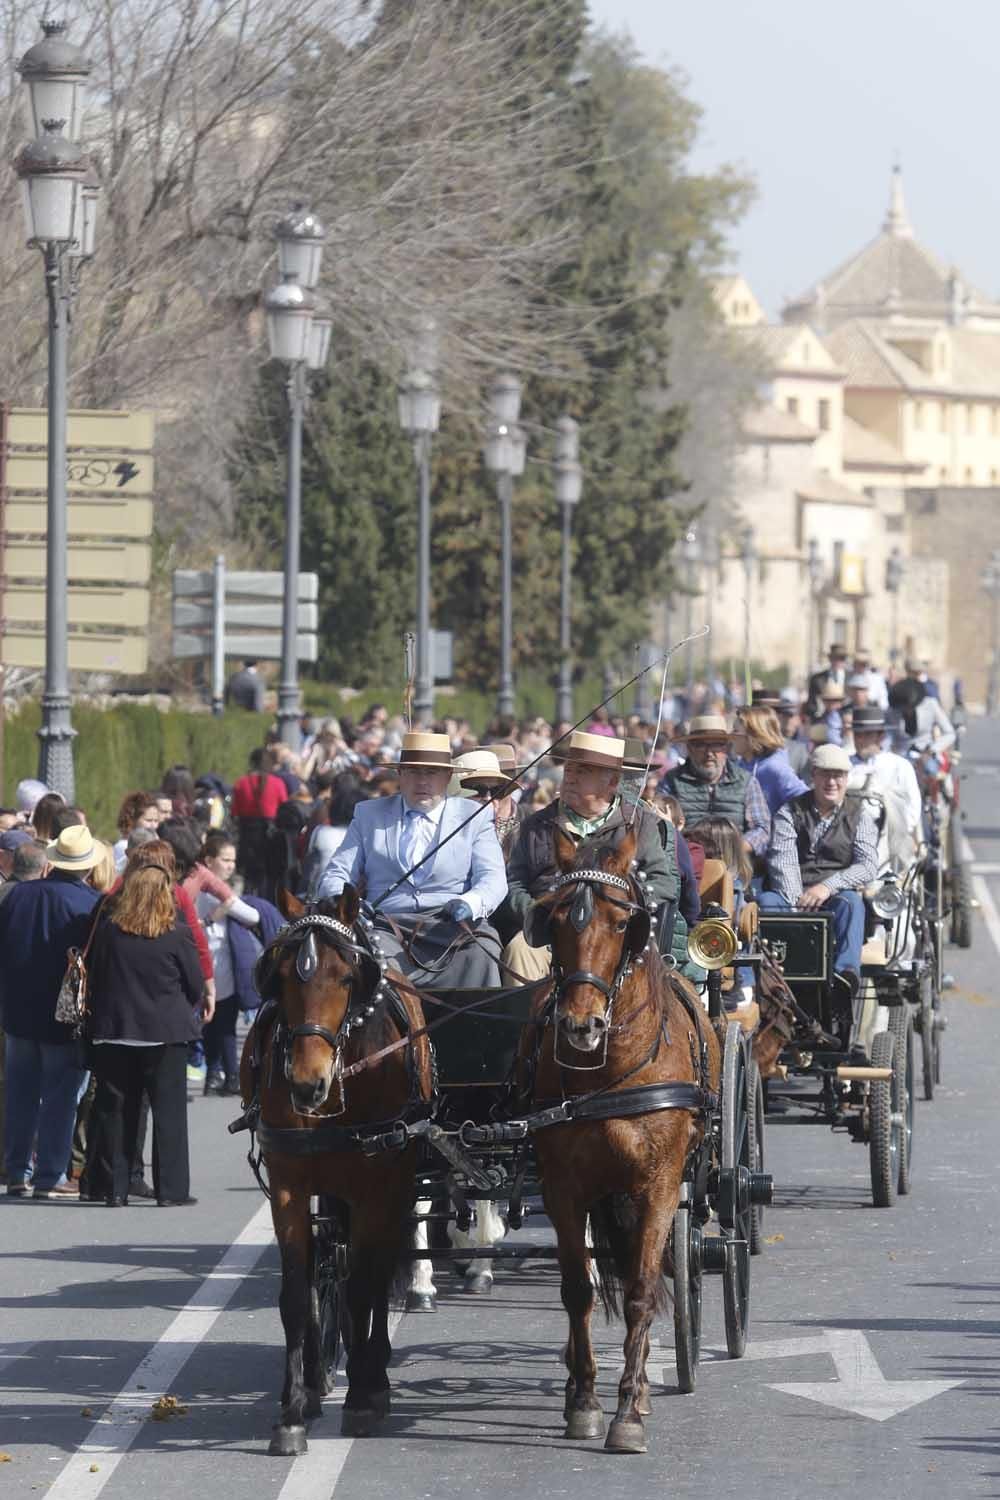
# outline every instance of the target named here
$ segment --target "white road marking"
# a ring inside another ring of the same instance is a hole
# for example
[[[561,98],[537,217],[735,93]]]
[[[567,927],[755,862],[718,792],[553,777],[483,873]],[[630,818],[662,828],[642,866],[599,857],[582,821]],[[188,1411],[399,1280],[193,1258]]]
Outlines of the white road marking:
[[[884,1421],[936,1396],[963,1384],[963,1380],[886,1380],[864,1333],[856,1329],[819,1329],[816,1334],[801,1338],[749,1343],[744,1359],[760,1361],[826,1353],[832,1358],[836,1373],[835,1380],[769,1384],[770,1389],[809,1400],[876,1421]],[[711,1357],[705,1364],[729,1363],[723,1350],[705,1350]],[[672,1383],[672,1373],[664,1370],[664,1384]]]
[[[4,1370],[7,1366],[26,1356],[35,1346],[35,1341],[0,1344],[0,1371]]]
[[[47,1492],[47,1500],[96,1500],[143,1428],[143,1418],[155,1400],[168,1392],[177,1377],[273,1240],[270,1206],[264,1203],[147,1355],[140,1362],[103,1417],[94,1424],[81,1446],[64,1466]]]
[[[354,1442],[354,1438],[314,1436],[310,1431],[307,1452],[295,1458],[287,1477],[279,1493],[278,1500],[331,1500]],[[340,1411],[333,1404],[344,1392],[339,1386],[324,1402],[325,1422],[340,1421]],[[389,1337],[393,1337],[403,1315],[401,1310],[389,1315]]]

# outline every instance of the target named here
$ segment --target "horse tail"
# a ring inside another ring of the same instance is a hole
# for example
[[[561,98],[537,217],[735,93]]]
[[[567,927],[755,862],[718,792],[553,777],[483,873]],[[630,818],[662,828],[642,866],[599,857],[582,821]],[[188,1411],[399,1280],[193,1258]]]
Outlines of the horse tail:
[[[623,1287],[629,1275],[632,1250],[638,1225],[636,1208],[627,1194],[611,1194],[589,1209],[589,1218],[593,1252],[599,1275],[598,1290],[607,1320],[621,1316],[623,1309]],[[658,1314],[663,1312],[672,1304],[668,1283],[664,1274],[659,1277],[655,1295],[655,1309]]]

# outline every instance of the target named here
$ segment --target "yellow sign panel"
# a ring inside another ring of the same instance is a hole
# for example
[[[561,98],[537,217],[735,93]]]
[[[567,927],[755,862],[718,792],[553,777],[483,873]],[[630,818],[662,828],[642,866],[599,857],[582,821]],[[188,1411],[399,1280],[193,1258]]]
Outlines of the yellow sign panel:
[[[70,537],[93,538],[114,537],[144,539],[151,535],[153,523],[153,502],[149,499],[115,500],[110,498],[91,502],[70,500],[68,508],[68,532]],[[44,535],[46,531],[46,505],[43,498],[16,498],[8,501],[6,509],[7,531],[9,535]]]
[[[148,660],[147,637],[143,635],[70,635],[68,645],[68,662],[70,670],[77,671],[140,675],[147,670]],[[0,640],[0,656],[4,665],[40,669],[45,666],[45,639],[43,634],[9,629]]]
[[[108,493],[113,495],[148,496],[153,493],[153,460],[151,455],[115,452],[107,454],[92,452],[69,454],[67,462],[67,491],[70,496]],[[9,455],[7,463],[7,487],[12,492],[24,491],[45,496],[47,489],[47,458],[45,453],[13,453]]]
[[[844,553],[841,560],[839,588],[841,593],[847,595],[862,595],[866,593],[865,580],[865,561],[863,557]]]
[[[131,628],[148,629],[150,613],[150,595],[146,589],[100,588],[71,587],[67,592],[68,618],[70,625],[92,625],[121,629]],[[15,586],[6,589],[3,598],[6,621],[21,624],[43,625],[45,621],[45,590]]]
[[[148,584],[151,570],[151,548],[142,542],[103,543],[80,542],[68,547],[68,577],[70,582],[105,582],[123,584]],[[6,576],[10,580],[19,579],[44,580],[46,576],[46,557],[44,544],[35,542],[11,542],[6,546],[4,555]]]
[[[152,451],[154,444],[154,416],[152,412],[127,412],[100,410],[69,411],[67,426],[67,445],[70,450],[77,448],[135,453]],[[45,448],[47,444],[47,412],[43,410],[13,408],[9,416],[7,440],[11,448],[30,447]]]

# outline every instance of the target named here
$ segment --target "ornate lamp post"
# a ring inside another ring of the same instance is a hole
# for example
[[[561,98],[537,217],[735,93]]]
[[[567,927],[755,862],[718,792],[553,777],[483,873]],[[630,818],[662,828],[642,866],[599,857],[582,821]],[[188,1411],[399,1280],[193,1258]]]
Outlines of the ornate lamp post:
[[[890,593],[892,601],[890,659],[892,666],[896,665],[899,655],[899,593],[905,571],[905,567],[900,547],[892,547],[886,562],[885,577],[885,588]]]
[[[991,599],[991,641],[990,664],[987,692],[987,713],[994,716],[1000,707],[1000,550],[993,550],[989,563],[981,575],[981,586]]]
[[[68,339],[71,309],[82,264],[94,254],[97,186],[89,171],[88,158],[78,143],[83,111],[83,90],[91,68],[80,50],[67,41],[63,23],[43,23],[45,39],[28,50],[17,67],[28,88],[36,139],[22,149],[14,165],[22,184],[28,243],[42,252],[48,309],[47,484],[45,675],[40,731],[39,778],[71,802],[76,798],[68,669],[68,573],[66,455]]]
[[[562,530],[561,543],[560,630],[560,661],[556,705],[556,722],[573,722],[573,709],[571,634],[571,544],[573,511],[582,494],[582,470],[579,460],[579,425],[573,418],[565,415],[558,420],[554,470],[556,499],[561,511]]]
[[[494,380],[490,393],[490,421],[483,450],[484,466],[496,475],[501,521],[501,624],[500,667],[497,706],[499,715],[508,716],[514,712],[514,692],[512,662],[512,515],[513,479],[523,474],[526,457],[526,435],[518,423],[521,399],[521,383],[513,374],[501,374]]]
[[[438,356],[437,330],[433,320],[427,318],[421,326],[413,347],[409,366],[398,391],[398,412],[401,429],[412,439],[418,479],[418,525],[416,661],[414,711],[416,723],[422,725],[430,721],[433,713],[433,669],[431,643],[431,545],[430,464],[433,435],[439,428],[441,405],[437,382]]]
[[[326,367],[332,335],[332,318],[318,308],[313,291],[318,282],[325,231],[317,218],[299,205],[275,227],[281,281],[265,298],[270,355],[287,366],[286,390],[289,412],[283,576],[282,643],[277,719],[281,741],[299,750],[300,699],[298,681],[298,578],[300,566],[302,429],[308,390],[308,373]]]

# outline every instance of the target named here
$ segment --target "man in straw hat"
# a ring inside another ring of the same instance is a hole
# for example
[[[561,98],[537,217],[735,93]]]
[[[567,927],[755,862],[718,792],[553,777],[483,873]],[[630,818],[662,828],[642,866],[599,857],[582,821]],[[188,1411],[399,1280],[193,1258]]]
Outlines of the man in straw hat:
[[[658,817],[642,804],[624,803],[620,793],[625,747],[624,739],[574,731],[557,752],[565,767],[559,798],[526,818],[508,867],[511,912],[523,924],[535,901],[550,889],[559,872],[556,860],[554,832],[556,825],[578,844],[616,839],[630,823],[634,825],[637,841],[636,871],[651,905],[678,900],[680,884],[676,863],[671,864],[661,839]],[[528,979],[541,978],[550,971],[551,957],[548,948],[533,948],[521,931],[505,947],[504,961],[514,973]]]
[[[812,789],[787,802],[775,816],[773,837],[768,856],[768,889],[760,898],[763,909],[828,910],[833,916],[834,974],[854,1002],[860,990],[860,970],[865,921],[862,891],[878,874],[877,828],[862,798],[846,798],[851,766],[850,756],[841,746],[823,744],[816,749],[811,759]]]
[[[87,1077],[71,1028],[55,1020],[56,1003],[71,947],[84,949],[99,894],[85,879],[104,852],[87,827],[73,823],[47,846],[46,854],[51,870],[47,879],[18,883],[0,907],[0,1003],[6,1040],[6,1161],[8,1197],[57,1200],[78,1198],[78,1188],[67,1181],[65,1169],[69,1162],[78,1098]]]
[[[389,929],[379,936],[384,951],[392,964],[417,982],[437,988],[475,988],[499,986],[499,936],[485,921],[505,897],[507,889],[503,857],[489,810],[485,805],[478,814],[467,799],[447,796],[453,768],[449,736],[421,731],[404,734],[399,763],[400,794],[358,803],[346,835],[317,884],[319,900],[335,897],[348,881],[398,927],[416,935],[404,946]],[[464,942],[456,924],[464,922],[476,925],[477,942]]]
[[[764,793],[755,778],[729,755],[733,735],[721,715],[703,715],[692,718],[686,735],[687,759],[679,766],[668,772],[660,783],[659,792],[676,797],[689,824],[711,815],[728,817],[741,832],[748,852],[759,859],[765,855],[770,838],[771,819]]]

